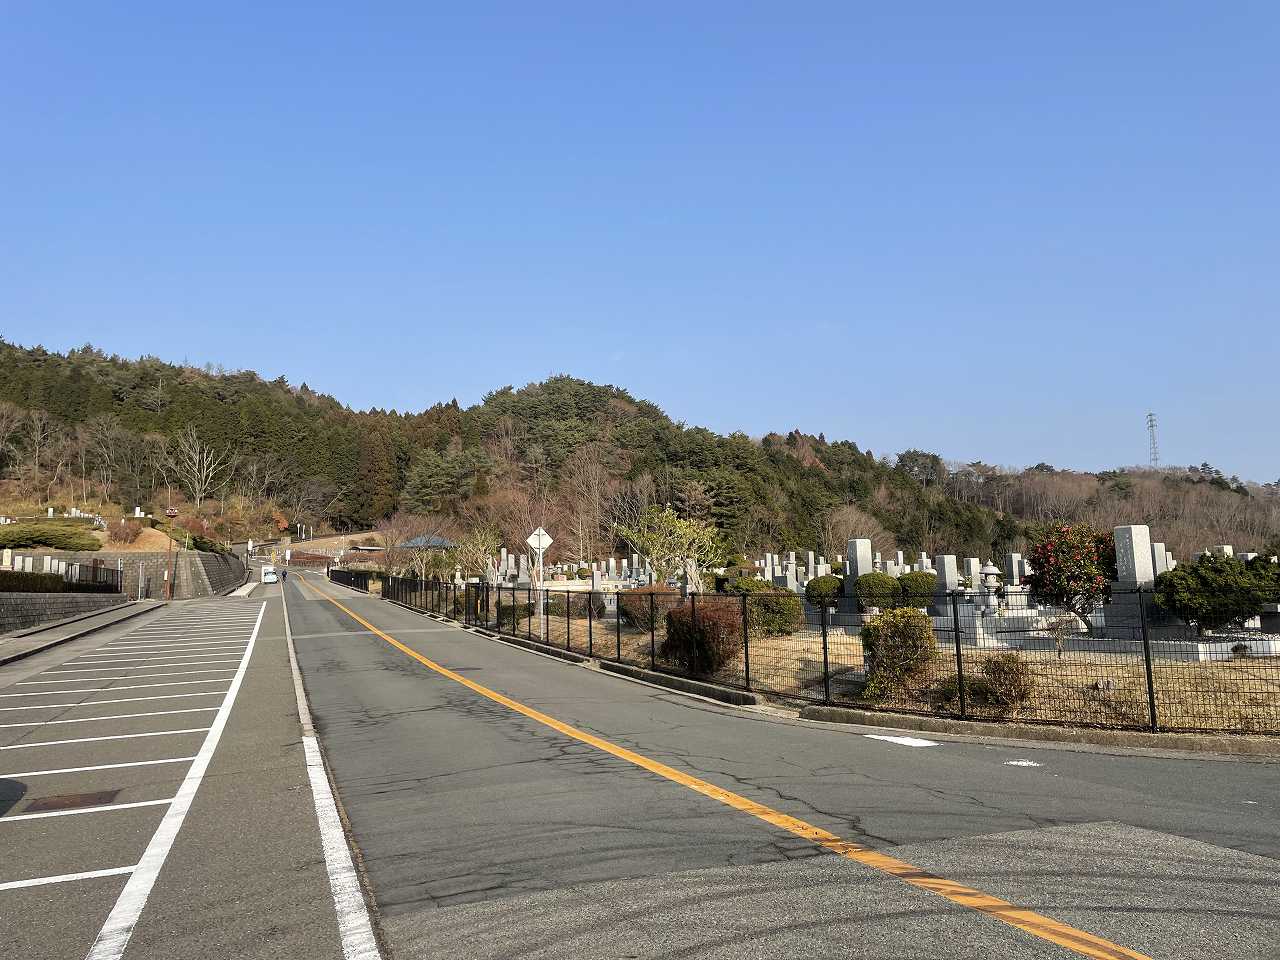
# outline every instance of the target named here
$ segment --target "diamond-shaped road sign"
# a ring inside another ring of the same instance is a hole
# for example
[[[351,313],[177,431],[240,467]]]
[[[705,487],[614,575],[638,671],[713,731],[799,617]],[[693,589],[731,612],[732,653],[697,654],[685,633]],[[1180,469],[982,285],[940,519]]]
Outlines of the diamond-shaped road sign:
[[[543,552],[554,542],[551,536],[540,526],[528,537],[526,542],[536,551]]]

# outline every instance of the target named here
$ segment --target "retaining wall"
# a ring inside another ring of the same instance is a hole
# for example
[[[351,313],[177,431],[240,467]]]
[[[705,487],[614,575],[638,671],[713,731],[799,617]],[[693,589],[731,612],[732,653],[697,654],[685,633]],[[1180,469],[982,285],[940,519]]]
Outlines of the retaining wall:
[[[139,580],[141,580],[141,598],[165,599],[165,573],[172,562],[174,570],[174,599],[189,599],[215,596],[244,583],[246,570],[244,560],[233,555],[180,550],[172,554],[161,552],[120,552],[103,550],[94,553],[51,551],[55,558],[86,564],[96,560],[112,570],[123,560],[124,593],[131,599],[139,597]]]
[[[0,635],[50,622],[110,608],[126,602],[126,598],[120,594],[30,593],[0,593]]]

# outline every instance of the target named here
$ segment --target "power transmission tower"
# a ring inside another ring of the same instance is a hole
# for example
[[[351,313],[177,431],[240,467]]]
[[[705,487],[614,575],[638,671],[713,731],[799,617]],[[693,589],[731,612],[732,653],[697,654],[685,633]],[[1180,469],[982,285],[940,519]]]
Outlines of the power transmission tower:
[[[1157,423],[1156,416],[1153,412],[1149,412],[1146,418],[1149,437],[1149,460],[1151,469],[1158,469],[1160,464],[1158,443],[1157,440]]]

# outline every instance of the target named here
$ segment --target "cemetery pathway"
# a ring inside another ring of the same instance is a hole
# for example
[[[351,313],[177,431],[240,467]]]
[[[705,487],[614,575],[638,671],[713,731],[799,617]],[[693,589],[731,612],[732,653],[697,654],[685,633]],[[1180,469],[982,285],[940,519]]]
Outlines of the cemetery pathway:
[[[797,721],[763,711],[721,706],[520,650],[324,581],[295,575],[286,585],[290,621],[311,708],[392,957],[940,957],[1272,957],[1280,935],[1280,823],[1274,763],[903,735]]]

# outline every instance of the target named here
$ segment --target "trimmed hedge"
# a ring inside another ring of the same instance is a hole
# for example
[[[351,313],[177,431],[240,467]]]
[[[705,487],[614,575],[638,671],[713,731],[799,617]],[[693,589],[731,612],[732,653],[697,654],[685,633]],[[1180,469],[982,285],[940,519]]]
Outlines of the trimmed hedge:
[[[915,571],[901,575],[898,579],[903,604],[914,608],[928,605],[931,601],[937,586],[937,577],[934,573],[922,571]]]
[[[866,694],[873,699],[882,699],[900,695],[913,689],[927,679],[939,654],[930,618],[916,609],[904,608],[886,611],[876,616],[862,628],[860,635],[867,678]]]
[[[872,606],[882,610],[891,610],[900,605],[902,589],[898,579],[884,572],[873,571],[857,577],[854,589],[863,613]]]
[[[696,618],[691,604],[686,604],[668,611],[666,615],[666,635],[658,651],[660,658],[693,675],[712,675],[741,655],[742,646],[741,619],[730,608],[713,604],[698,606]]]
[[[728,585],[727,594],[747,595],[746,607],[749,632],[753,635],[762,636],[790,634],[800,629],[804,622],[803,605],[799,596],[790,591],[756,579],[741,578]]]
[[[101,543],[81,526],[76,526],[54,522],[9,523],[0,527],[0,548],[21,549],[39,547],[71,551],[96,551],[101,549]]]
[[[843,579],[833,575],[826,575],[810,579],[805,586],[805,596],[809,603],[815,607],[828,606],[842,593]]]
[[[68,585],[60,574],[53,574],[0,570],[0,593],[57,593],[68,592]]]

